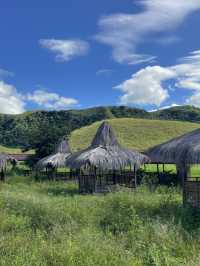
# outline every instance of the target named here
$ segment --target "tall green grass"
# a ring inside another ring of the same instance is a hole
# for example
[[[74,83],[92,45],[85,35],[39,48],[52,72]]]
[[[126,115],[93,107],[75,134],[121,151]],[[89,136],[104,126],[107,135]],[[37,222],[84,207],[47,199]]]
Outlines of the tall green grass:
[[[181,193],[178,189],[159,187],[153,194],[145,187],[140,187],[136,192],[126,189],[114,193],[97,195],[78,195],[77,183],[55,182],[34,182],[30,179],[18,176],[10,178],[6,184],[0,184],[0,266],[11,266],[82,266],[126,266],[161,265],[165,266],[182,265],[200,265],[199,249],[200,245],[200,214],[190,209],[182,209]]]

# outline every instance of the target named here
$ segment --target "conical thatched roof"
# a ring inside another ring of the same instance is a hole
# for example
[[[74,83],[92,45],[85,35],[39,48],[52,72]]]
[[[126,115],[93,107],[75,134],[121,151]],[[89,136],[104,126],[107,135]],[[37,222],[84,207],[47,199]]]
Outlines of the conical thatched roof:
[[[123,169],[127,166],[136,166],[136,168],[140,168],[138,167],[149,160],[147,156],[143,155],[136,151],[126,149],[120,146],[114,133],[112,128],[107,122],[103,122],[99,128],[92,142],[90,147],[82,151],[76,153],[71,156],[67,159],[67,164],[70,168],[75,169],[95,167],[102,170],[116,170]]]
[[[68,142],[64,137],[62,140],[58,145],[55,150],[55,154],[56,153],[71,154],[71,149]]]
[[[152,161],[165,162],[165,163],[169,162],[173,162],[177,164],[199,164],[200,162],[200,129],[196,130],[179,137],[173,139],[163,144],[161,144],[150,149],[145,153],[152,159]]]
[[[66,164],[66,158],[71,155],[71,150],[67,140],[64,138],[59,144],[56,148],[54,153],[53,154],[46,157],[38,161],[35,168],[40,169],[40,170],[50,166],[56,168],[60,167],[64,167]]]

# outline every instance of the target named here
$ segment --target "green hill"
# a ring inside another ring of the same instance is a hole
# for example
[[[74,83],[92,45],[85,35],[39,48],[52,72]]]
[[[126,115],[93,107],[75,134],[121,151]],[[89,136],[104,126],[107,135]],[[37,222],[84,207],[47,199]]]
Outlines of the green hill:
[[[161,143],[175,137],[198,128],[200,128],[200,124],[185,122],[171,121],[153,120],[144,119],[122,118],[118,119],[112,119],[108,120],[112,126],[120,143],[126,147],[131,148],[135,148],[142,151],[157,144]],[[97,129],[101,122],[97,122],[89,126],[83,127],[79,129],[72,132],[70,140],[70,145],[74,151],[85,148],[91,143],[91,141],[95,134]]]
[[[53,128],[57,128],[57,135],[58,139],[64,135],[82,127],[91,125],[93,123],[104,119],[125,118],[140,118],[152,120],[152,119],[186,121],[195,122],[200,123],[200,108],[196,108],[191,106],[183,106],[175,107],[150,113],[142,109],[126,107],[124,106],[109,106],[105,107],[96,107],[87,109],[79,110],[51,111],[40,111],[28,112],[18,115],[6,115],[0,114],[0,144],[7,147],[16,147],[21,148],[28,147],[29,149],[34,148],[31,140],[40,138],[44,129],[50,132]]]
[[[162,119],[169,120],[189,121],[192,122],[200,122],[200,108],[199,108],[192,106],[176,106],[178,107],[173,107],[165,109],[150,113],[152,118]]]

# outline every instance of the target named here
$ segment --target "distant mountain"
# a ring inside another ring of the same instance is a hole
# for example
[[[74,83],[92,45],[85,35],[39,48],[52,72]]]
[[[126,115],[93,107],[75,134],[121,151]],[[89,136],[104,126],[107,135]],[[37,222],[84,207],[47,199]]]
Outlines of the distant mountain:
[[[52,127],[57,129],[58,139],[64,134],[68,134],[78,128],[89,125],[97,121],[115,118],[142,118],[151,119],[174,120],[196,122],[200,122],[200,109],[189,106],[185,106],[175,107],[150,113],[142,109],[125,107],[126,106],[109,106],[107,107],[97,107],[88,109],[80,110],[52,111],[38,111],[28,112],[18,115],[0,115],[0,144],[12,147],[26,147],[29,145],[30,139],[33,135],[40,137],[41,129],[45,127],[50,131]]]

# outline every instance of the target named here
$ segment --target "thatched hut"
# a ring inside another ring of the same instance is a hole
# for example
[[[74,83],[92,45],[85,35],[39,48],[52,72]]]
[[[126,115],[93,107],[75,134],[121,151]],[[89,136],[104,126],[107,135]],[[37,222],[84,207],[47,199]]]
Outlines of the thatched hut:
[[[15,163],[16,165],[16,160],[11,156],[7,154],[3,153],[0,153],[0,181],[5,181],[6,169],[8,162],[9,162],[14,165]]]
[[[50,175],[57,170],[57,168],[65,167],[66,165],[66,160],[71,154],[71,150],[68,141],[64,138],[59,144],[56,148],[54,153],[38,161],[35,168],[36,168],[36,170],[40,171],[45,169],[47,174],[48,174],[50,178]]]
[[[154,161],[165,162],[165,163],[172,162],[176,164],[177,168],[177,172],[179,176],[182,180],[183,188],[183,202],[184,204],[188,203],[195,207],[200,207],[200,178],[192,178],[190,174],[190,170],[192,165],[200,164],[200,129],[196,130],[179,137],[173,139],[165,143],[152,148],[145,153]]]
[[[112,185],[119,184],[124,184],[129,185],[136,186],[136,172],[140,165],[148,161],[149,160],[147,156],[143,155],[136,151],[123,148],[119,144],[111,126],[107,122],[103,122],[99,128],[91,144],[87,149],[78,152],[67,158],[67,165],[72,169],[76,169],[79,174],[79,186],[80,192],[84,192],[107,191]]]

